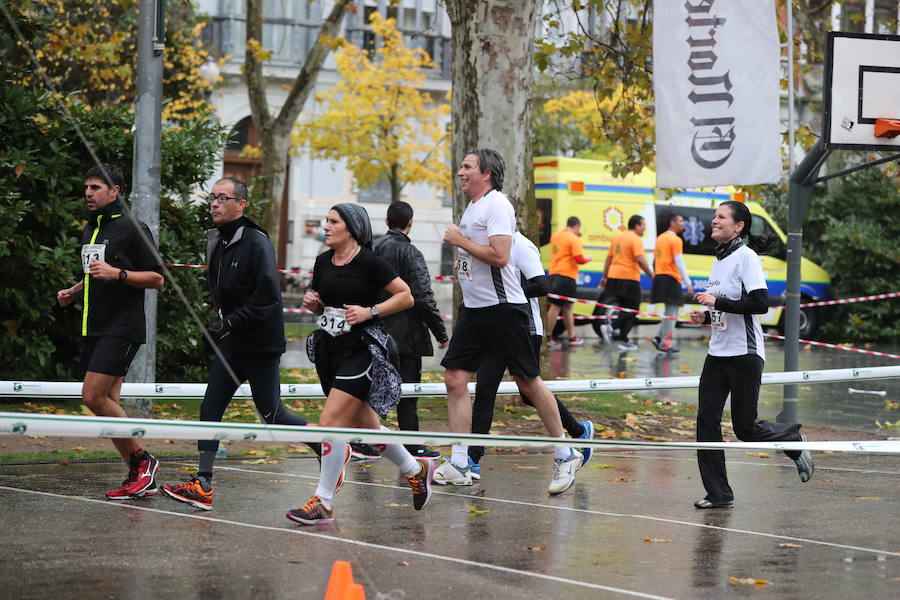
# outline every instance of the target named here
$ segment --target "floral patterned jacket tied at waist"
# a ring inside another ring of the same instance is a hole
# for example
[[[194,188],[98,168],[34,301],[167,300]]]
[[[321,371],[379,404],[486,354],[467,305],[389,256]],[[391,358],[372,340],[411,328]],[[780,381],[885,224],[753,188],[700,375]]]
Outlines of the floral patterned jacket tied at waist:
[[[372,357],[370,370],[371,384],[367,402],[382,419],[398,404],[402,394],[401,377],[396,366],[396,346],[380,322],[366,325],[359,334],[362,343],[366,345]],[[306,348],[308,359],[315,364],[324,393],[329,393],[333,383],[333,367],[327,357],[321,356],[322,350],[319,344],[330,336],[324,331],[318,328],[307,337]]]

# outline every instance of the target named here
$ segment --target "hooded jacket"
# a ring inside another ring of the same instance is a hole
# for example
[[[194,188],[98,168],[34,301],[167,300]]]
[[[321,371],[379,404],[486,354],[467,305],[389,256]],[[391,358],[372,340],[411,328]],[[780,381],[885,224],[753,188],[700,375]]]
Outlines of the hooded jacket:
[[[231,323],[231,332],[225,342],[232,351],[239,354],[282,354],[286,348],[283,317],[283,305],[274,249],[265,230],[246,217],[241,217],[239,225],[229,239],[224,239],[218,228],[208,230],[207,256],[209,265],[209,285],[215,308],[221,317]]]
[[[409,286],[414,299],[414,307],[381,318],[386,329],[396,341],[400,355],[433,356],[433,347],[429,333],[429,329],[440,343],[446,342],[448,338],[445,326],[435,302],[431,284],[431,278],[423,255],[411,242],[409,237],[397,230],[389,230],[387,234],[375,241],[373,251],[386,260]],[[380,302],[389,296],[384,294]]]

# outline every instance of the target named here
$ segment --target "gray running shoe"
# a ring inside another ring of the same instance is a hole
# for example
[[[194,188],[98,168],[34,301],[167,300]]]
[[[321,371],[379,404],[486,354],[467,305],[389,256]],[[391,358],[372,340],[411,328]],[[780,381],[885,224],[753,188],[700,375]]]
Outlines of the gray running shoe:
[[[810,453],[808,450],[802,450],[799,458],[793,459],[797,468],[801,482],[807,482],[810,480],[815,469],[814,462]],[[807,440],[805,435],[801,434],[801,441],[806,442]]]

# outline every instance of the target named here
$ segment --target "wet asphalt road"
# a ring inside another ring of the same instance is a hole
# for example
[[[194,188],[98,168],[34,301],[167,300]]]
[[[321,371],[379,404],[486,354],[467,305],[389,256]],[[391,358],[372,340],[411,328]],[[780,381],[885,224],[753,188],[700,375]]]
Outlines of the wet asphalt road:
[[[199,511],[161,496],[121,504],[103,500],[102,490],[117,486],[124,473],[118,464],[0,466],[0,540],[0,598],[323,598],[331,566],[334,560],[349,560],[369,599],[455,598],[533,599],[658,597],[665,598],[896,598],[900,592],[900,464],[896,456],[818,455],[814,481],[801,485],[792,463],[781,456],[762,458],[736,452],[728,455],[729,474],[737,499],[733,509],[699,511],[691,503],[703,495],[692,452],[597,455],[579,474],[574,488],[555,498],[545,493],[551,472],[551,455],[493,454],[484,458],[482,485],[471,488],[438,489],[425,511],[413,511],[409,489],[398,479],[396,469],[384,459],[369,466],[350,464],[347,482],[335,501],[335,524],[303,528],[284,519],[283,512],[305,502],[314,490],[318,464],[307,457],[271,464],[219,463],[214,511]],[[162,465],[159,480],[172,483],[190,476],[173,463]],[[762,586],[738,580],[768,581]]]

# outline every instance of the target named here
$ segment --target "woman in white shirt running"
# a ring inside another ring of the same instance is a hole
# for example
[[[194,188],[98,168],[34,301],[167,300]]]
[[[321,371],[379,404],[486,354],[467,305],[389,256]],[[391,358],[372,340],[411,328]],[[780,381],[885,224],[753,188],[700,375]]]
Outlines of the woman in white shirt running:
[[[757,315],[768,311],[767,288],[758,253],[769,251],[774,239],[751,235],[752,216],[746,204],[730,200],[718,206],[711,224],[711,236],[718,244],[706,291],[695,294],[695,301],[707,307],[705,311],[693,310],[690,317],[694,323],[709,323],[712,329],[709,348],[700,379],[697,424],[697,441],[722,441],[721,422],[725,400],[731,395],[732,422],[735,434],[741,441],[805,441],[806,437],[799,433],[800,425],[757,421],[758,395],[765,358],[762,330]],[[699,509],[732,507],[734,498],[726,473],[724,450],[698,450],[698,465],[707,496],[693,504]],[[802,482],[808,482],[815,468],[808,451],[784,451],[795,462]]]

